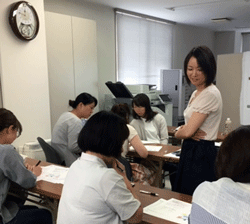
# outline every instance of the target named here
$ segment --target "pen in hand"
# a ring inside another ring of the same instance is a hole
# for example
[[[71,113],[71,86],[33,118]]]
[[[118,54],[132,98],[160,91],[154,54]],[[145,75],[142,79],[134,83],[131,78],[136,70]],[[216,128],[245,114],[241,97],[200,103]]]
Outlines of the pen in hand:
[[[152,192],[141,190],[140,189],[140,193],[148,194],[154,196],[159,196],[159,194]]]
[[[41,160],[39,160],[35,166],[38,166],[41,162]]]

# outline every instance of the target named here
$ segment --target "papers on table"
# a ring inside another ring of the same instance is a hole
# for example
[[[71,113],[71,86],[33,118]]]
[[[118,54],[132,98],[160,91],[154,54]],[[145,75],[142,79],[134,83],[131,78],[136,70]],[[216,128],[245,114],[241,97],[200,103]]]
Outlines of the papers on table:
[[[156,152],[160,151],[162,148],[162,146],[148,145],[144,145],[147,150],[147,151]],[[134,151],[133,145],[132,147],[131,145],[129,149],[132,151]]]
[[[153,216],[170,221],[181,224],[187,224],[188,222],[188,217],[190,213],[191,209],[191,204],[186,202],[184,202],[173,198],[168,200],[163,199],[159,199],[159,200],[149,205],[143,209],[143,213]]]
[[[66,177],[67,173],[69,169],[70,168],[64,167],[62,167],[54,165],[51,165],[47,166],[42,166],[42,173],[41,175],[37,177],[37,181],[44,180],[49,182],[56,183],[64,184],[64,181]]]
[[[179,158],[180,156],[181,149],[178,150],[174,152],[165,154],[164,156],[167,157]]]

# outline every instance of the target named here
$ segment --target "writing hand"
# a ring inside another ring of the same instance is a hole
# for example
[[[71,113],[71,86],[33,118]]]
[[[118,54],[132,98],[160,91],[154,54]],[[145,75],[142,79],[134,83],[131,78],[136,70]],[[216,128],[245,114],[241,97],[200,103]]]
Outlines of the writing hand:
[[[196,141],[201,141],[199,140],[204,139],[207,134],[207,133],[200,129],[198,129],[191,138]]]
[[[34,175],[38,176],[41,175],[42,171],[42,170],[41,166],[37,166],[26,164],[26,168],[31,171]]]

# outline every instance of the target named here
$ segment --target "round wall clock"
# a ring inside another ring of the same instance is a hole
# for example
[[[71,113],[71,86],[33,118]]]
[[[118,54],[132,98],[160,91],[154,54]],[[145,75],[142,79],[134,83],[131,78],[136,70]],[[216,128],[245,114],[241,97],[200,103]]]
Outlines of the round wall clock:
[[[36,11],[33,6],[29,3],[25,1],[20,1],[15,3],[14,3],[10,11],[9,16],[9,22],[12,29],[15,34],[19,39],[27,41],[33,40],[36,37],[39,30],[39,19]]]

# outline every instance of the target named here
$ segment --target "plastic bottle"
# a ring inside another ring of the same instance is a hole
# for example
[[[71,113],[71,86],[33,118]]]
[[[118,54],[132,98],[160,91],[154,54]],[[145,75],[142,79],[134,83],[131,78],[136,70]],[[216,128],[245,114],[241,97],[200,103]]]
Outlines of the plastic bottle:
[[[230,118],[227,118],[225,122],[225,124],[224,135],[228,135],[232,130],[232,122]]]

